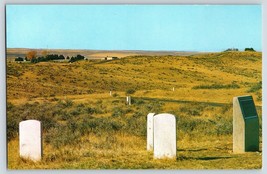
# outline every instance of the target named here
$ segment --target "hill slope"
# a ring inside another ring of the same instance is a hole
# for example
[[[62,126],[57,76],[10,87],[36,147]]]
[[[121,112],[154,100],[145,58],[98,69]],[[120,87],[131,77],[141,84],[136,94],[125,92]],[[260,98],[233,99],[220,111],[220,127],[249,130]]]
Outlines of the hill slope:
[[[262,64],[261,53],[251,52],[225,52],[223,53],[213,53],[188,56],[129,56],[122,59],[109,61],[94,60],[71,63],[53,62],[44,62],[35,64],[7,62],[7,127],[8,149],[8,169],[15,169],[260,169],[262,165],[262,137],[261,90]],[[233,144],[232,130],[233,126],[232,122],[233,118],[232,100],[234,96],[245,95],[253,95],[259,117],[260,130],[260,151],[241,154],[234,154],[232,150]],[[148,113],[171,113],[176,117],[177,147],[177,160],[155,160],[151,152],[146,151],[146,117]],[[19,157],[19,150],[18,125],[21,120],[34,119],[42,121],[43,157],[40,162],[34,163]],[[132,91],[132,105],[125,105],[126,91]]]
[[[261,79],[261,53],[241,52],[227,52],[225,53],[217,53],[189,56],[130,56],[123,59],[108,61],[83,61],[72,63],[57,63],[49,62],[33,64],[19,64],[11,62],[7,63],[7,76],[8,100],[27,98],[50,97],[56,96],[81,95],[103,93],[109,93],[110,90],[118,92],[124,92],[129,89],[133,89],[137,91],[136,95],[149,96],[158,96],[163,97],[174,88],[175,92],[170,94],[178,99],[189,99],[212,100],[211,96],[218,95],[215,100],[222,102],[227,102],[231,101],[232,96],[251,94],[258,98],[260,105],[261,90],[249,90],[260,85]],[[223,97],[230,99],[223,99],[221,95],[226,95]]]

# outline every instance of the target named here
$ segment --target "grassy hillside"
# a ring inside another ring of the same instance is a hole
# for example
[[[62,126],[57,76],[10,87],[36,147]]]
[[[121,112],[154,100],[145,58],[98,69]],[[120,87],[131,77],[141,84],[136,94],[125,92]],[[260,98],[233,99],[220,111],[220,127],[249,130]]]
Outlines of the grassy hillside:
[[[44,62],[35,64],[30,64],[7,62],[8,140],[8,167],[12,169],[31,168],[85,168],[89,169],[124,168],[190,169],[241,168],[261,168],[261,152],[238,154],[232,154],[232,100],[234,96],[247,95],[252,95],[257,106],[261,126],[261,102],[262,95],[261,90],[262,64],[261,53],[253,52],[225,52],[223,53],[211,53],[186,56],[146,56],[129,56],[119,60],[105,61],[98,60],[67,63]],[[154,160],[152,152],[146,152],[146,115],[150,112],[160,113],[165,112],[175,114],[177,121],[177,161]],[[37,119],[42,121],[44,132],[44,156],[41,162],[35,163],[19,158],[18,153],[18,123],[25,119]],[[125,105],[125,92],[131,90],[135,92],[131,95],[133,99],[131,106]]]

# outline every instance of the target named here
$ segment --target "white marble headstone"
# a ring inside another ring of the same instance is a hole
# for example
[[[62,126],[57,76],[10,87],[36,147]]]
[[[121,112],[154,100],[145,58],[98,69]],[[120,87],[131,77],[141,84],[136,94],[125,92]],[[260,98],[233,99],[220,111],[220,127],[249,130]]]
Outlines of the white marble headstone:
[[[19,123],[19,141],[20,153],[20,157],[21,157],[35,161],[37,161],[41,160],[42,154],[42,149],[41,130],[41,122],[36,120],[26,120],[28,121],[23,121]]]
[[[176,120],[174,115],[166,113],[162,113],[164,114],[159,114],[154,116],[153,121],[154,119],[154,157],[155,159],[168,158],[176,158]]]
[[[153,118],[155,114],[156,113],[149,113],[147,116],[147,149],[148,151],[152,151],[153,149],[153,144],[154,144],[153,140],[154,142],[153,138],[154,134],[153,136],[154,132],[153,126],[154,122],[153,124]]]

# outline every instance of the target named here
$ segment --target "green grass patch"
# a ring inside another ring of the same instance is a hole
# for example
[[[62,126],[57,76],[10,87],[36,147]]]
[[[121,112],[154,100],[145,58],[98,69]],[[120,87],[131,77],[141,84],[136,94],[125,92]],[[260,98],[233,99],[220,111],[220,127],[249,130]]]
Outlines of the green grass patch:
[[[251,88],[246,91],[250,93],[257,92],[262,89],[262,81],[259,82],[254,84],[250,87]]]
[[[241,87],[237,84],[213,84],[211,85],[200,85],[192,87],[192,89],[237,89]]]

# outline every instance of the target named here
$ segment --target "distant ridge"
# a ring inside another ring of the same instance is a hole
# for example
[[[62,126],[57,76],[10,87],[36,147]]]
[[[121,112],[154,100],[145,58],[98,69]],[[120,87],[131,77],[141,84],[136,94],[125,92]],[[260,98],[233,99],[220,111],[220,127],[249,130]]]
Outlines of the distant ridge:
[[[92,57],[96,58],[100,58],[108,56],[113,56],[121,58],[123,57],[139,55],[154,56],[170,55],[175,56],[188,56],[203,53],[205,52],[187,51],[173,51],[161,50],[157,51],[151,50],[100,50],[80,49],[41,49],[21,48],[7,48],[7,53],[8,57],[12,58],[19,57],[25,57],[25,56],[30,50],[34,50],[38,52],[36,53],[41,56],[41,52],[45,50],[50,54],[61,54],[65,56],[73,56],[79,54],[80,54],[88,58]]]

